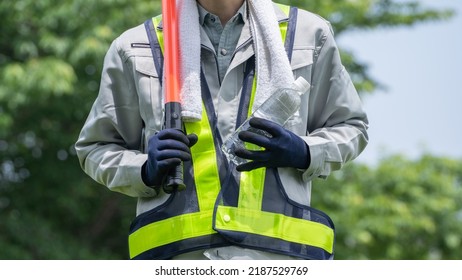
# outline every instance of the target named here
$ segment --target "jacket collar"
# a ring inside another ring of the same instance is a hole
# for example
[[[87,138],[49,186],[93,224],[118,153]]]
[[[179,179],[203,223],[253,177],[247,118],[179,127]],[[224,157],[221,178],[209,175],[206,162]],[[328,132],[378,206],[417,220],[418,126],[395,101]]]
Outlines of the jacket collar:
[[[275,11],[275,13],[279,23],[282,22],[289,21],[289,17],[283,12],[279,6],[273,3],[273,7]]]
[[[236,47],[235,56],[230,65],[229,70],[241,63],[249,59],[254,53],[254,48],[247,46],[253,41],[249,23],[249,20],[246,20],[240,38]],[[273,3],[273,6],[278,22],[285,22],[289,20],[289,17],[280,9],[278,5]]]

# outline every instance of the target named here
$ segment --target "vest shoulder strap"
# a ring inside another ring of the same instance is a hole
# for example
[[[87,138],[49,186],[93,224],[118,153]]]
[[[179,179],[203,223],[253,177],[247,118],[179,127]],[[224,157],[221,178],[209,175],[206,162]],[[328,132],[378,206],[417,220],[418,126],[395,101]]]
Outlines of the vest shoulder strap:
[[[163,77],[163,49],[162,51],[163,45],[163,36],[159,36],[162,32],[157,32],[156,29],[159,24],[161,20],[161,15],[147,20],[144,23],[144,24],[148,38],[152,55],[153,56],[154,64],[159,76],[159,81],[162,87]]]

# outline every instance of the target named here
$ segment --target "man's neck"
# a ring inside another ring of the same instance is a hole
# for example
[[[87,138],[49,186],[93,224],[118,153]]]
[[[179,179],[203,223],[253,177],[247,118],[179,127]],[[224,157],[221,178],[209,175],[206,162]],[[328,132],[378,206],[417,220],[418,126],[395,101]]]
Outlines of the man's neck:
[[[209,12],[219,17],[222,25],[225,25],[236,13],[242,5],[245,0],[196,0],[200,5]]]

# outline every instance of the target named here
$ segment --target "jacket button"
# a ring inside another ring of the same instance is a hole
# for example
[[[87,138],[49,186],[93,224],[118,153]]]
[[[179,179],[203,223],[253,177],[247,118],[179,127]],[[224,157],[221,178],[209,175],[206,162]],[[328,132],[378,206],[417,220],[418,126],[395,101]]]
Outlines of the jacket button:
[[[224,222],[228,223],[229,222],[231,221],[231,217],[228,215],[224,215],[223,218]]]

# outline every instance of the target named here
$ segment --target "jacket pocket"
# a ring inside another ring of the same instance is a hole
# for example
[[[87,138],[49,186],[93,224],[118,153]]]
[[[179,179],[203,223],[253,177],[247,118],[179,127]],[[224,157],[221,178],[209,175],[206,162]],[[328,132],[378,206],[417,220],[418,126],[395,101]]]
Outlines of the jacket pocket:
[[[161,129],[163,104],[161,82],[152,57],[148,56],[137,56],[134,60],[135,68],[135,82],[139,98],[139,103],[140,111],[145,122],[146,129],[157,131]]]
[[[294,78],[302,77],[311,84],[313,84],[312,79],[312,71],[314,60],[314,48],[307,46],[297,46],[293,48],[292,56],[291,65],[294,76]],[[290,118],[285,127],[298,135],[306,135],[307,131],[306,126],[307,126],[308,106],[302,105],[298,111]],[[302,97],[302,104],[309,104],[309,94],[304,94]]]
[[[156,77],[158,78],[159,76],[155,67],[154,62],[152,57],[146,57],[140,56],[142,57],[136,57],[135,59],[136,63],[135,67],[136,71],[147,76]]]
[[[292,57],[291,66],[295,77],[301,76],[307,80],[311,85],[311,72],[314,59],[314,49],[310,48],[294,48],[292,53]]]

